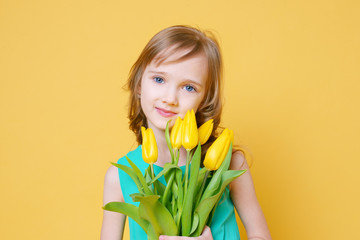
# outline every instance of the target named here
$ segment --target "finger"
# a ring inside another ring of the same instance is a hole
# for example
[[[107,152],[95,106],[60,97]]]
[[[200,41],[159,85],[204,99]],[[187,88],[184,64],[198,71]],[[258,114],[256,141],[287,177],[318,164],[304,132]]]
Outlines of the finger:
[[[160,235],[159,238],[159,240],[184,240],[189,238],[186,237],[172,236]]]
[[[205,226],[203,230],[202,235],[209,232],[210,231],[211,231],[209,227],[206,225]]]
[[[205,238],[203,239],[211,240],[213,239],[210,227],[206,226],[205,226],[201,235],[201,237]]]
[[[172,236],[160,235],[159,238],[159,240],[188,240],[193,239],[188,237]]]

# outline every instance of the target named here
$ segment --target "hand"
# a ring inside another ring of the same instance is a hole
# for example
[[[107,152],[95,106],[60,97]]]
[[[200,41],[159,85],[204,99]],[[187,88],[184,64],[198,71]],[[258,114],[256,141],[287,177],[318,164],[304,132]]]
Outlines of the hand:
[[[159,238],[159,240],[213,240],[212,234],[210,228],[207,226],[205,226],[203,231],[201,235],[198,237],[189,237],[173,236],[169,236],[161,235]]]

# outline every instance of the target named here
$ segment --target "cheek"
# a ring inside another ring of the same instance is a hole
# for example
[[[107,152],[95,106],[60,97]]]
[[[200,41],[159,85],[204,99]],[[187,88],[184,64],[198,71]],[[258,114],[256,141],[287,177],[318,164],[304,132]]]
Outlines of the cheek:
[[[203,95],[197,99],[196,104],[196,112],[199,108],[201,103],[204,98],[204,95]]]
[[[199,107],[202,100],[202,97],[197,97],[195,98],[187,98],[186,107],[189,110],[194,109],[195,113]]]
[[[145,98],[146,99],[150,99],[153,94],[153,92],[151,89],[150,91],[151,87],[148,82],[149,81],[142,81],[141,83],[141,87],[139,91],[141,98],[141,99]]]
[[[151,91],[144,91],[146,88],[144,85],[142,89],[140,92],[140,97],[139,95],[140,99],[141,107],[144,109],[148,108],[148,107],[151,102],[152,97],[151,96]]]

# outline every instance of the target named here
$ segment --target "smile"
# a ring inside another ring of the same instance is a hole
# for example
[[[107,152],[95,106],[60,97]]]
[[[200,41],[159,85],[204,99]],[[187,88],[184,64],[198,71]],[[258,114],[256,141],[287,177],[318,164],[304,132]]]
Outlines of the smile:
[[[172,117],[173,116],[177,114],[171,111],[168,111],[164,109],[160,108],[156,108],[157,112],[162,116],[168,118],[168,117]]]

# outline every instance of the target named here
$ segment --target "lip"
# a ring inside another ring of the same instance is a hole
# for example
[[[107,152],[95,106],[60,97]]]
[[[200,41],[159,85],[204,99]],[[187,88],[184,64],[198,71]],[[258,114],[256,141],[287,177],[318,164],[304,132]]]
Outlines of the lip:
[[[162,116],[168,118],[173,116],[177,114],[176,113],[171,111],[166,110],[161,108],[156,108],[156,111]]]

